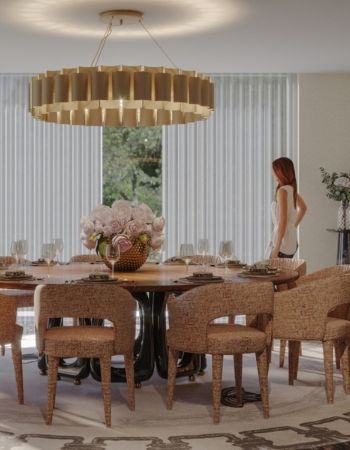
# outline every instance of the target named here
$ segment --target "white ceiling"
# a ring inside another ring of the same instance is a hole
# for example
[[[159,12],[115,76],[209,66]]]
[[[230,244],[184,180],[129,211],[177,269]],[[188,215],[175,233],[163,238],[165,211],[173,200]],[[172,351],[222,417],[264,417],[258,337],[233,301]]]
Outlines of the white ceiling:
[[[66,67],[89,66],[106,26],[98,17],[99,12],[109,9],[137,9],[145,12],[144,22],[179,67],[207,73],[317,72],[350,71],[350,0],[0,0],[0,72],[42,72]],[[115,27],[99,63],[106,65],[171,65],[138,24],[127,27]]]

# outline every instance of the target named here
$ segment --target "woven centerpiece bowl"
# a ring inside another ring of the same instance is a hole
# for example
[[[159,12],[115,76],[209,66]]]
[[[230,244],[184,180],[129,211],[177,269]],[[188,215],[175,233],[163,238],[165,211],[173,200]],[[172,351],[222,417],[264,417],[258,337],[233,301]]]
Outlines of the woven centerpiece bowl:
[[[119,261],[115,263],[114,268],[115,271],[124,272],[129,272],[138,270],[146,261],[149,253],[149,242],[143,243],[137,240],[130,249],[123,253],[121,253]],[[108,267],[112,270],[112,266],[105,256],[105,246],[99,244],[96,250],[98,255],[102,258],[107,267]]]

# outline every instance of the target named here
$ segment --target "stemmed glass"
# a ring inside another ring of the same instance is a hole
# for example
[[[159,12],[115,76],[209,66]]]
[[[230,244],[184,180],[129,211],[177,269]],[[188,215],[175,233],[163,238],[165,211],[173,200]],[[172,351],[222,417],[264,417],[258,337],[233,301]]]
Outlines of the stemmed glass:
[[[18,241],[18,246],[19,262],[23,257],[23,264],[25,265],[26,256],[28,252],[28,244],[27,240],[23,239]]]
[[[62,253],[63,249],[63,240],[60,238],[54,238],[53,241],[53,243],[55,247],[55,253],[57,261],[58,265],[59,263],[59,255]]]
[[[220,242],[219,247],[219,255],[224,261],[225,271],[226,275],[229,271],[227,265],[227,260],[232,256],[233,252],[233,244],[231,240],[224,240]]]
[[[18,256],[19,258],[18,251],[18,241],[12,241],[10,246],[10,250],[11,256],[13,256],[15,258],[16,262],[17,265],[18,263]]]
[[[54,260],[56,253],[56,249],[54,244],[50,243],[46,243],[42,244],[42,257],[45,261],[47,264],[48,269],[47,276],[49,279],[50,275],[50,265],[53,260]]]
[[[193,244],[181,244],[180,247],[180,255],[181,259],[185,262],[186,266],[186,273],[190,272],[189,271],[189,265],[193,256],[194,256],[194,251]]]
[[[198,242],[197,248],[198,254],[202,255],[202,267],[204,271],[206,268],[205,257],[208,253],[209,249],[209,240],[205,238],[201,239],[199,239]]]
[[[114,246],[111,244],[107,244],[106,247],[105,255],[107,259],[111,264],[112,268],[112,279],[114,276],[114,270],[115,264],[120,258],[120,250],[119,245]]]
[[[27,241],[23,240],[17,240],[11,242],[10,250],[11,256],[15,257],[16,261],[16,265],[20,265],[22,257],[26,256],[28,246],[27,245]]]

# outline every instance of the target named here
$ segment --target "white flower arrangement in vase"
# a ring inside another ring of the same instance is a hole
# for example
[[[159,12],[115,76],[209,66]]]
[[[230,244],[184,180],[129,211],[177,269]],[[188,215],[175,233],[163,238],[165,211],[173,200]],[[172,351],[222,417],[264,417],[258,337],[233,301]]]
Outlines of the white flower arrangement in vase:
[[[161,248],[163,241],[163,231],[165,223],[164,217],[156,217],[149,206],[145,204],[133,205],[128,201],[118,200],[113,203],[111,207],[100,204],[94,208],[89,216],[83,216],[80,221],[81,232],[80,236],[83,243],[88,249],[96,249],[97,253],[104,257],[105,253],[105,246],[111,243],[114,247],[118,246],[120,251],[120,260],[116,264],[116,270],[135,270],[145,262],[151,249],[158,250]]]

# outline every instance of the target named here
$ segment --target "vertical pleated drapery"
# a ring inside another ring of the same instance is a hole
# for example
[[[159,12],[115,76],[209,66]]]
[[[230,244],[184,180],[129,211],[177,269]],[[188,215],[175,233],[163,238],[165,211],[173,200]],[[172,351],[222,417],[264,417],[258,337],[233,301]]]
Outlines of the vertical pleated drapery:
[[[0,74],[0,209],[1,213],[0,226],[0,255],[9,254],[11,241],[17,239],[27,239],[29,246],[28,257],[33,258],[41,257],[41,243],[52,242],[52,238],[61,237],[64,242],[64,253],[61,258],[66,260],[73,254],[82,253],[83,249],[80,240],[79,220],[81,216],[89,214],[91,210],[102,199],[102,128],[47,124],[33,119],[28,111],[28,83],[31,75],[21,74]]]
[[[215,111],[210,120],[184,126],[163,127],[163,209],[167,221],[166,240],[166,257],[178,255],[180,243],[197,243],[199,238],[208,238],[210,243],[210,254],[217,254],[219,241],[229,239],[233,241],[235,255],[243,261],[251,263],[262,258],[272,230],[270,207],[274,192],[271,164],[274,159],[281,156],[289,156],[298,166],[297,121],[297,76],[293,74],[269,75],[213,75],[215,86]]]

